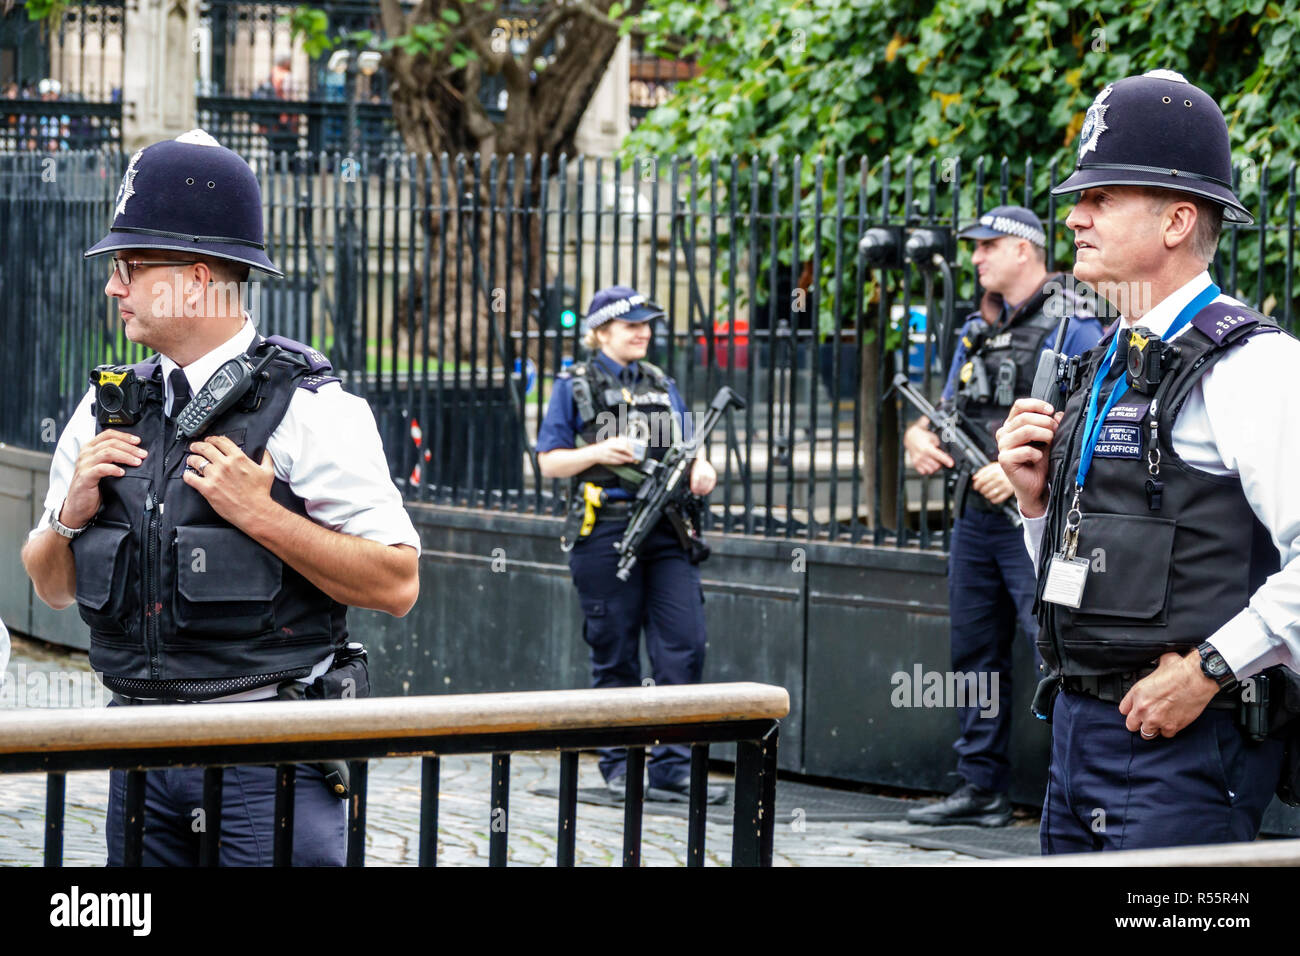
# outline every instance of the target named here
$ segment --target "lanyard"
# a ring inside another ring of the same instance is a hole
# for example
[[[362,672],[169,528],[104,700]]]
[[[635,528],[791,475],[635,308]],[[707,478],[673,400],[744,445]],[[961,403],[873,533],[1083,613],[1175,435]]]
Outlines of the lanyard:
[[[1116,355],[1119,334],[1113,337],[1094,378],[1088,402],[1083,434],[1084,438],[1076,481],[1076,498],[1083,489],[1093,456],[1096,443],[1106,417],[1128,388],[1127,378],[1117,381],[1104,407],[1099,414],[1097,406],[1101,387]],[[1212,283],[1182,309],[1162,338],[1167,341],[1188,324],[1195,315],[1220,295],[1220,287]]]

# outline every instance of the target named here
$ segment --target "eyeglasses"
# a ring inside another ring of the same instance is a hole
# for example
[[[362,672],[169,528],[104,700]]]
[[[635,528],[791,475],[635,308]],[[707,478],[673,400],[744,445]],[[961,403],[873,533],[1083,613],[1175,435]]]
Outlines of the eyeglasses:
[[[140,267],[165,266],[181,266],[195,264],[198,260],[189,261],[173,260],[131,260],[115,257],[111,261],[113,265],[113,270],[124,285],[130,286],[133,272]]]

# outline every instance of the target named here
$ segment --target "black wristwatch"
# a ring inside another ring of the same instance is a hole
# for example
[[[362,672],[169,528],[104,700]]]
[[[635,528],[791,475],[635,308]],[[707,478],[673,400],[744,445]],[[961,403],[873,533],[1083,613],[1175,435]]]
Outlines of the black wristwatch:
[[[1233,673],[1220,653],[1208,642],[1203,642],[1197,647],[1200,655],[1202,672],[1219,686],[1220,690],[1231,690],[1237,686],[1238,682]]]

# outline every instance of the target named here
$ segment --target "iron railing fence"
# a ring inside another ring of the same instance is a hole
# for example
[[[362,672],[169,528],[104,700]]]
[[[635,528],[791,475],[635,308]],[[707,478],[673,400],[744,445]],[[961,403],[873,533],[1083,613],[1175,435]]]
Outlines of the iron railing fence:
[[[261,330],[303,340],[328,353],[348,388],[367,398],[376,411],[394,479],[411,500],[560,515],[567,483],[541,478],[531,451],[555,377],[582,357],[580,315],[595,288],[630,284],[666,308],[649,355],[675,377],[691,409],[699,413],[722,384],[739,391],[749,405],[711,436],[706,452],[720,473],[707,525],[734,533],[946,548],[950,526],[948,492],[941,478],[922,480],[905,466],[900,432],[915,415],[886,391],[895,373],[903,370],[933,398],[939,393],[959,320],[979,293],[954,229],[993,205],[1016,201],[1039,211],[1050,235],[1049,268],[1070,248],[1063,201],[1046,193],[1062,176],[1055,163],[905,161],[733,158],[705,167],[693,161],[386,155],[295,154],[252,160],[263,185],[268,252],[287,276],[251,285],[245,300]],[[133,361],[144,355],[126,339],[103,290],[107,264],[80,258],[109,222],[124,157],[119,155],[0,156],[0,329],[5,390],[0,440],[47,450],[84,392],[88,368],[100,361]],[[1267,169],[1241,187],[1259,222],[1225,230],[1213,273],[1224,288],[1295,327],[1295,166],[1274,187]],[[914,261],[896,250],[879,256],[858,241],[873,226],[923,246]]]
[[[122,0],[101,0],[97,2],[68,4],[55,24],[29,20],[25,4],[16,4],[0,17],[0,152],[48,152],[90,149],[120,144],[126,9]]]
[[[560,765],[556,836],[558,867],[576,865],[579,750],[626,745],[628,760],[622,855],[623,866],[640,866],[646,747],[665,742],[691,746],[687,866],[703,866],[706,859],[706,806],[709,743],[736,743],[731,863],[735,866],[772,866],[779,721],[790,712],[786,689],[752,682],[707,685],[316,701],[284,701],[192,707],[125,707],[18,711],[0,727],[0,773],[46,773],[45,866],[62,866],[66,772],[113,769],[126,770],[124,863],[140,867],[148,815],[145,799],[147,769],[203,765],[203,831],[197,839],[200,866],[220,865],[223,766],[276,764],[274,866],[289,866],[293,858],[296,763],[347,760],[349,765],[347,866],[365,865],[368,760],[409,754],[422,756],[418,865],[437,866],[440,759],[443,755],[492,754],[489,866],[508,865],[510,757],[516,751],[557,751]]]

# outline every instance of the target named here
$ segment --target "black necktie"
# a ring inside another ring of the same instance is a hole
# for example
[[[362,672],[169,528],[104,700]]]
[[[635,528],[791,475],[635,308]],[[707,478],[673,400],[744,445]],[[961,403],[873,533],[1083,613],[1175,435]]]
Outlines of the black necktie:
[[[189,384],[185,374],[179,367],[170,372],[169,379],[173,397],[170,418],[176,419],[189,402],[191,395]]]
[[[634,385],[636,381],[636,374],[633,366],[630,364],[621,370],[619,376],[620,382],[628,386]]]

